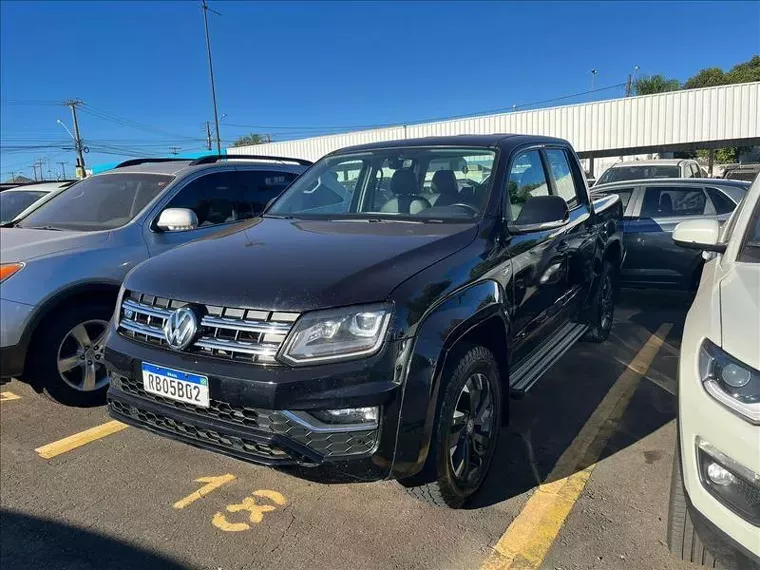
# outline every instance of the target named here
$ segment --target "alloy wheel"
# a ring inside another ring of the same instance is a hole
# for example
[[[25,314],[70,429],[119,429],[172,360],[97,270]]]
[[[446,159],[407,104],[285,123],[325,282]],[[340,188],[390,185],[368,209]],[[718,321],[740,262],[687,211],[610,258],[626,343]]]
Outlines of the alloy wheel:
[[[488,379],[483,373],[475,373],[468,378],[459,396],[454,412],[448,440],[451,469],[458,482],[464,485],[468,485],[478,481],[482,474],[494,432],[494,403]]]
[[[64,337],[57,351],[57,366],[60,377],[69,387],[82,392],[90,392],[98,390],[108,384],[108,376],[103,360],[103,341],[108,322],[104,320],[94,319],[79,324],[71,329]]]

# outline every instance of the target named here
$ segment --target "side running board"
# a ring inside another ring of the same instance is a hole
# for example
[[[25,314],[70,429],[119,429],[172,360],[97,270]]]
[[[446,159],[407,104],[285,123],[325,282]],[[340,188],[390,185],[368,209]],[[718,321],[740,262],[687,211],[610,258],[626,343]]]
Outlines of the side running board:
[[[547,341],[516,368],[510,373],[510,390],[513,397],[522,397],[554,363],[558,360],[581,338],[588,328],[586,324],[570,322],[562,327],[550,337]]]

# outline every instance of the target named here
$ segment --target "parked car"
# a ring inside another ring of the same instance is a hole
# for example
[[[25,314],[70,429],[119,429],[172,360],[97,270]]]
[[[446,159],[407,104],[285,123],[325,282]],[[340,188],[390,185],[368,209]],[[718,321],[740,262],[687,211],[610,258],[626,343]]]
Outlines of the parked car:
[[[43,202],[45,198],[55,191],[66,188],[75,182],[73,181],[59,181],[19,186],[0,192],[0,224],[5,224],[12,221],[18,217],[27,209]]]
[[[668,538],[671,551],[680,558],[712,567],[743,569],[760,568],[760,180],[756,180],[745,199],[722,230],[715,219],[685,221],[676,227],[673,238],[677,243],[715,257],[707,263],[695,298],[686,318],[680,350],[678,400],[678,434],[671,486]]]
[[[688,159],[659,159],[655,160],[626,161],[615,164],[608,168],[597,181],[596,184],[603,184],[615,182],[648,179],[675,178],[705,178],[706,174],[696,160]]]
[[[603,342],[612,327],[614,294],[623,247],[618,225],[623,210],[617,197],[604,197],[591,204],[580,162],[565,140],[523,135],[441,137],[378,143],[338,150],[324,157],[284,192],[261,218],[146,261],[127,275],[106,340],[105,358],[112,377],[108,398],[110,415],[119,420],[190,444],[266,465],[315,467],[358,479],[395,478],[415,495],[438,505],[461,506],[483,483],[495,449],[499,425],[508,418],[508,395],[525,393],[579,338]],[[430,193],[423,193],[430,165],[445,159],[480,164],[495,175],[459,188],[453,170],[437,170]],[[347,192],[332,189],[348,166],[359,173]],[[383,198],[380,182],[389,176],[391,197]]]
[[[702,256],[697,252],[678,247],[672,241],[672,232],[679,222],[691,219],[712,219],[722,223],[728,218],[745,195],[750,184],[745,182],[715,179],[670,179],[663,181],[641,180],[594,186],[592,196],[619,195],[624,206],[623,231],[627,254],[621,275],[621,282],[627,286],[641,286],[692,289],[696,289],[703,264]]]
[[[751,182],[755,180],[760,172],[760,163],[749,163],[747,164],[740,164],[730,165],[725,168],[722,177],[725,179],[740,180]]]
[[[222,231],[232,224],[260,215],[262,208],[305,169],[307,162],[293,159],[253,159],[237,156],[222,157],[212,156],[196,160],[136,159],[124,162],[115,169],[78,182],[10,227],[0,229],[0,373],[1,377],[24,376],[62,402],[84,405],[104,401],[108,378],[102,363],[102,336],[113,311],[120,284],[129,270],[140,262],[189,241]]]

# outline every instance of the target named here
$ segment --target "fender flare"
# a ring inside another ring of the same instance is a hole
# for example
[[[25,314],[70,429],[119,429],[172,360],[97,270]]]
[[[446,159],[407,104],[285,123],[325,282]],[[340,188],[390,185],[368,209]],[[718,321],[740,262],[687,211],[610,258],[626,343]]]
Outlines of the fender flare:
[[[498,319],[507,338],[509,319],[504,310],[505,295],[502,287],[495,281],[487,279],[454,291],[428,310],[416,326],[406,362],[394,456],[391,472],[394,477],[406,477],[418,473],[424,465],[427,458],[439,403],[439,392],[443,371],[452,348],[469,333],[486,322]]]

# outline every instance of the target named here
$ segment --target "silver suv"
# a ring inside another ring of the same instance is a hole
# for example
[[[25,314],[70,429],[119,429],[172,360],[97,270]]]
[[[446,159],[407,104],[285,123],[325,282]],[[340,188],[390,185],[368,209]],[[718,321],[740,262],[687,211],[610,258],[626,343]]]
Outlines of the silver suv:
[[[102,361],[102,335],[111,316],[121,282],[129,270],[146,259],[196,239],[209,237],[233,224],[259,216],[265,206],[310,165],[307,160],[237,155],[233,156],[210,156],[192,161],[185,159],[137,159],[124,162],[113,170],[80,181],[11,226],[0,229],[0,378],[23,377],[61,402],[74,405],[92,405],[104,401],[108,380]]]

